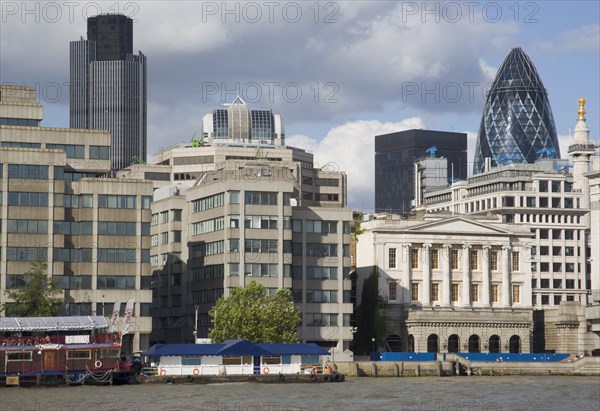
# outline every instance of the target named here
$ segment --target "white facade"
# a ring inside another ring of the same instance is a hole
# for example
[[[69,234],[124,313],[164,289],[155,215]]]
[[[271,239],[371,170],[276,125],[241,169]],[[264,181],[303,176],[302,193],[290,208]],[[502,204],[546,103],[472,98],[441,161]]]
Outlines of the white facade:
[[[494,351],[492,339],[499,337],[499,352],[530,352],[530,330],[532,326],[531,279],[530,264],[522,264],[522,255],[527,254],[531,244],[531,235],[527,226],[504,224],[497,218],[471,218],[463,216],[427,217],[423,220],[407,220],[376,216],[360,225],[364,231],[357,244],[358,295],[361,295],[362,281],[377,267],[379,275],[379,291],[386,301],[386,336],[390,339],[400,339],[402,351],[452,352],[457,351]],[[479,343],[470,346],[469,339],[475,341],[476,336]],[[511,338],[519,345],[508,346]]]

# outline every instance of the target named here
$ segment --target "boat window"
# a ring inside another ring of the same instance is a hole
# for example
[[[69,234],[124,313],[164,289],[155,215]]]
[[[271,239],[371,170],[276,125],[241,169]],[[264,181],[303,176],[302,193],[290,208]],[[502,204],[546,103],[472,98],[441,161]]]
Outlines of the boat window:
[[[30,351],[21,351],[23,352],[7,353],[7,361],[32,361],[32,352]]]
[[[89,350],[68,350],[67,353],[67,359],[91,359],[91,351]]]

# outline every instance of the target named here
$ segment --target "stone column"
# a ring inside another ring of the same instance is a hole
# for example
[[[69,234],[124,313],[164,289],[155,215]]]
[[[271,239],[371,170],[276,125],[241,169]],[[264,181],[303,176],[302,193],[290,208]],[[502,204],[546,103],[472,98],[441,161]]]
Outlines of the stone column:
[[[410,251],[411,243],[404,243],[402,246],[402,286],[404,287],[402,297],[402,301],[406,306],[410,306],[412,301],[411,292],[411,284],[412,280],[411,269],[411,260]]]
[[[490,307],[490,290],[491,286],[490,271],[490,246],[485,244],[482,248],[482,276],[481,299],[481,305],[484,307]]]
[[[441,295],[441,305],[445,307],[451,307],[451,254],[452,244],[443,244],[443,277]]]
[[[511,307],[511,286],[510,265],[511,247],[507,245],[502,247],[502,288],[501,307]]]
[[[427,307],[431,306],[431,273],[430,258],[429,251],[430,253],[431,243],[424,243],[421,250],[424,258],[421,258],[422,268],[422,277],[423,281],[422,294],[422,305]]]
[[[471,244],[463,243],[462,256],[462,270],[463,274],[462,279],[462,285],[461,306],[471,306],[471,295],[470,297],[471,289],[470,266],[471,259],[470,258],[471,248]]]

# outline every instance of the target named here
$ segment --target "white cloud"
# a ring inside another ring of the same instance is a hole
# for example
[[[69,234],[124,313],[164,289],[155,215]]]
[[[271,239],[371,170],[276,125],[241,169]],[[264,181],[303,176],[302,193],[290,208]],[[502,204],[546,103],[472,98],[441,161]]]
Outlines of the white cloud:
[[[600,48],[600,25],[596,24],[597,25],[586,25],[572,30],[568,30],[556,35],[553,41],[545,41],[541,43],[541,48],[545,50],[554,52],[559,51],[587,51],[597,53]]]
[[[303,135],[294,135],[286,138],[286,145],[302,148],[314,153],[315,166],[326,166],[347,172],[348,178],[349,207],[360,210],[369,211],[374,210],[374,137],[377,135],[412,129],[424,128],[424,124],[421,118],[415,117],[405,119],[399,122],[389,122],[383,123],[375,120],[367,121],[352,121],[331,129],[323,139],[319,140]]]

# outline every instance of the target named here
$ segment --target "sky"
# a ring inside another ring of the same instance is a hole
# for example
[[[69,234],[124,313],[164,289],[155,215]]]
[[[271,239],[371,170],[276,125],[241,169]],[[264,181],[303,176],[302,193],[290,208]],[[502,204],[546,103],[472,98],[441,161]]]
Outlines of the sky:
[[[152,1],[41,2],[1,1],[0,44],[0,83],[34,86],[45,111],[44,127],[68,127],[69,42],[86,36],[86,18],[102,13],[122,13],[134,19],[134,53],[140,50],[148,57],[148,157],[170,145],[187,141],[202,128],[202,116],[240,95],[251,108],[270,109],[283,117],[287,144],[314,152],[316,166],[342,170],[348,174],[349,207],[370,212],[374,207],[374,136],[414,128],[468,133],[468,158],[471,163],[487,91],[501,62],[513,47],[522,47],[535,64],[549,95],[564,159],[570,133],[576,123],[579,97],[585,97],[590,138],[598,140],[600,119],[600,1],[448,1],[444,2],[380,1]]]

